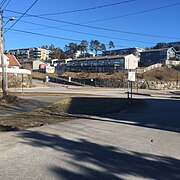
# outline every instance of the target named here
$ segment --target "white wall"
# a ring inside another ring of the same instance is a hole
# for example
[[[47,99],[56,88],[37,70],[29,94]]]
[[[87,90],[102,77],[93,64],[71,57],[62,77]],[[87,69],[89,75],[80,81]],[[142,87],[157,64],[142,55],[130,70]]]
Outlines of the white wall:
[[[136,69],[138,66],[138,58],[132,54],[125,56],[125,69]]]
[[[18,74],[29,74],[30,76],[31,72],[32,71],[25,69],[16,69],[8,68],[6,69],[7,73]],[[2,72],[2,68],[0,66],[0,74]]]

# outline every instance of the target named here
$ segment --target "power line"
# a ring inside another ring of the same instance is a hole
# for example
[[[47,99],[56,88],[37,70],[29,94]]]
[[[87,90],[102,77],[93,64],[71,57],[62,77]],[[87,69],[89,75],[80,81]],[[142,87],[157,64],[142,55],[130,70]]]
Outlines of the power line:
[[[109,38],[118,40],[131,41],[144,43],[151,44],[155,44],[152,42],[139,41],[135,40],[129,39],[118,38],[107,36],[94,34],[82,32],[79,31],[69,30],[61,28],[55,27],[39,24],[26,21],[22,21],[21,19],[21,22],[27,23],[40,26],[44,27],[49,28],[65,31],[70,32],[82,34],[95,36]],[[146,10],[133,13],[131,13],[123,15],[113,17],[99,20],[91,21],[85,23],[89,23],[102,21],[107,20],[108,20],[116,18],[129,16],[138,14],[142,13],[149,12],[157,10],[166,8],[171,7],[177,5],[179,5],[180,3],[176,3],[174,4],[170,4],[168,5],[155,8]],[[83,24],[85,24],[84,22]]]
[[[12,0],[9,0],[6,4],[3,9],[4,9],[8,6],[11,1]]]
[[[22,15],[21,15],[15,23],[14,23],[7,29],[6,30],[3,34],[4,34],[9,30],[16,24],[17,24],[24,15],[38,2],[38,0],[37,0],[35,1],[34,2]]]
[[[0,7],[2,8],[4,4],[5,4],[7,0],[2,0],[1,4],[0,2]]]
[[[86,23],[82,23],[80,24],[85,24],[99,22],[110,20],[119,18],[131,16],[140,14],[149,12],[156,11],[158,10],[167,8],[175,6],[180,5],[180,3],[174,3],[176,4],[171,4],[164,6],[159,7],[145,10],[137,12],[131,13],[126,14],[112,17],[101,19],[92,21],[84,22]]]
[[[41,36],[46,37],[57,39],[65,40],[70,41],[77,42],[81,42],[82,40],[73,39],[69,38],[66,38],[55,36],[45,34],[33,32],[26,31],[17,29],[10,29],[11,31],[23,33],[28,34]],[[121,46],[115,45],[118,47],[124,47],[126,46]],[[109,44],[104,44],[107,45]],[[90,43],[89,41],[88,43]]]
[[[48,18],[37,16],[38,15],[27,14],[28,16],[41,19],[46,20],[62,23],[71,25],[83,27],[93,29],[106,31],[111,32],[115,32],[119,33],[128,34],[140,36],[153,37],[159,38],[174,39],[180,39],[178,36],[178,38],[176,37],[165,36],[157,35],[149,34],[134,32],[119,30],[107,28],[100,27],[87,25],[83,24],[70,22],[61,20],[59,20]],[[22,14],[23,13],[11,10],[6,10],[4,11],[16,13],[18,14]]]
[[[42,14],[37,16],[45,16],[58,15],[67,14],[71,13],[80,12],[92,10],[94,10],[107,7],[113,6],[117,5],[124,4],[136,1],[138,0],[125,0],[127,1],[123,1],[115,3],[114,3],[103,5],[93,7],[89,8],[80,9],[67,11],[54,13]]]
[[[22,22],[34,25],[41,26],[47,28],[48,28],[64,31],[71,32],[81,34],[100,37],[107,38],[109,38],[119,40],[120,40],[128,41],[133,42],[131,41],[136,42],[148,44],[154,44],[156,43],[150,42],[142,41],[130,39],[120,38],[113,37],[111,36],[99,35],[91,33],[82,32],[73,30],[64,29],[62,28],[49,26],[37,23],[35,23],[27,21],[21,20],[21,22]]]
[[[124,0],[126,1],[122,1],[114,3],[106,4],[104,5],[96,6],[88,8],[79,9],[66,11],[53,13],[41,14],[36,16],[47,16],[56,15],[60,15],[72,13],[87,11],[99,9],[108,7],[118,5],[124,4],[136,1],[138,0]]]

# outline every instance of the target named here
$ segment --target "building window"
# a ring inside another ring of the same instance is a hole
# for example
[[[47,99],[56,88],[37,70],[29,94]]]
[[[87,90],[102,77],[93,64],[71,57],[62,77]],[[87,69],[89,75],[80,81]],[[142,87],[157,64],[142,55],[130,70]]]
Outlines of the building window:
[[[146,57],[151,55],[151,53],[146,53]]]
[[[165,56],[166,54],[166,52],[160,52],[160,56]]]

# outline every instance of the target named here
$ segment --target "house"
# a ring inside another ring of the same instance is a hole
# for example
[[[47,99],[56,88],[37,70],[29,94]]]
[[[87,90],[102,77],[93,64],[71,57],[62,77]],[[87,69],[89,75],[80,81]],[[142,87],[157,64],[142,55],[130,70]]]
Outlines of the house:
[[[176,58],[176,50],[172,47],[170,48],[156,49],[152,49],[144,51],[141,52],[140,57],[140,62],[145,66],[151,65],[153,64],[160,63],[166,65],[166,61],[169,60],[175,60]]]
[[[0,81],[2,81],[4,77],[6,80],[7,86],[13,87],[22,86],[19,84],[22,84],[28,87],[31,86],[31,71],[26,69],[20,69],[20,64],[16,58],[15,56],[11,55],[4,55],[4,68],[2,68],[2,64],[1,59],[0,57]]]
[[[21,66],[19,62],[14,55],[6,55],[8,59],[9,64],[8,62],[8,68],[10,68],[19,69],[20,67]]]
[[[180,51],[177,51],[176,54],[176,60],[180,60]]]
[[[177,51],[179,49],[180,51],[180,41],[176,42],[170,42],[165,45],[167,47],[172,47],[176,49]]]
[[[18,69],[19,69],[21,65],[20,64],[19,62],[14,55],[4,55],[4,63],[5,67],[9,68]],[[1,60],[0,62],[0,67],[2,67]]]
[[[128,55],[124,55],[108,56],[99,56],[88,58],[81,58],[67,62],[66,66],[65,67],[65,71],[72,71],[79,72],[77,71],[100,72],[105,72],[120,71],[128,69],[136,69],[138,66],[138,58],[136,57],[132,54]]]

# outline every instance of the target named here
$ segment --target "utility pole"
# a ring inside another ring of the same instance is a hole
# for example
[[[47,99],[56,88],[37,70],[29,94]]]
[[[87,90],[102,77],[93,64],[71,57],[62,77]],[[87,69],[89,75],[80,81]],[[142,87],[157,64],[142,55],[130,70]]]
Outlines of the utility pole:
[[[0,8],[0,54],[1,58],[2,72],[2,86],[3,98],[6,98],[7,94],[7,86],[6,79],[7,81],[5,70],[5,63],[4,56],[3,43],[3,39],[2,26],[3,18],[2,14],[3,16],[3,12]]]

